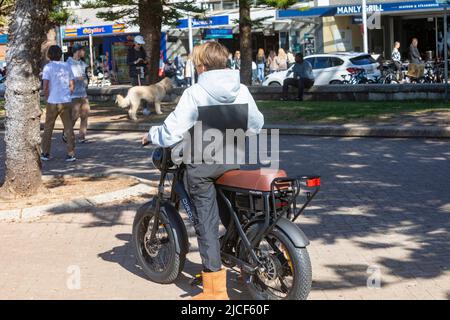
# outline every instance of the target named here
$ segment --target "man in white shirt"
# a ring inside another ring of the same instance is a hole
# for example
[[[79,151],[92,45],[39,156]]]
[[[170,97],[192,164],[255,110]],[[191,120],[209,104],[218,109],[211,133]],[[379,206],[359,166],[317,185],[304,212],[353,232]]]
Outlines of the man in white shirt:
[[[87,64],[82,60],[85,56],[86,52],[83,46],[76,44],[73,48],[73,56],[66,61],[70,65],[75,78],[75,87],[72,96],[72,115],[73,125],[74,127],[79,117],[80,119],[80,126],[78,140],[79,143],[87,143],[86,137],[90,107],[86,89],[88,81],[87,79],[86,72]],[[65,140],[64,135],[63,138]]]
[[[41,160],[46,161],[50,160],[51,139],[56,119],[59,115],[64,125],[64,134],[67,139],[67,152],[66,161],[71,162],[75,161],[75,148],[71,108],[72,99],[71,95],[74,90],[75,84],[74,82],[75,78],[71,69],[67,63],[60,61],[62,56],[62,49],[58,46],[51,46],[48,51],[48,57],[51,61],[44,67],[43,74],[43,88],[44,94],[47,100],[46,117],[44,132],[42,139],[42,147]]]

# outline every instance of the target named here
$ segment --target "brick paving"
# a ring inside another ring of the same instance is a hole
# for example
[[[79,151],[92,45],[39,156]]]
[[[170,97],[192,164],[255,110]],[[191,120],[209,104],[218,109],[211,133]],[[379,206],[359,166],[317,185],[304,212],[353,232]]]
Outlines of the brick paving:
[[[311,207],[297,222],[311,240],[309,248],[313,267],[313,287],[309,299],[450,299],[450,293],[450,148],[450,140],[345,138],[286,136],[281,138],[281,165],[291,174],[317,173],[322,175],[323,188]],[[189,286],[188,277],[200,269],[195,237],[190,239],[191,249],[183,276],[174,284],[165,286],[152,283],[145,279],[136,265],[130,241],[131,225],[134,213],[144,199],[134,199],[124,203],[114,203],[92,209],[49,216],[31,223],[0,223],[0,299],[52,299],[56,298],[79,299],[186,299],[200,290]],[[138,144],[140,133],[97,133],[92,136],[94,143],[78,147],[79,162],[67,165],[63,161],[64,154],[59,137],[55,137],[55,159],[44,166],[44,173],[81,172],[87,174],[97,172],[134,174],[141,177],[153,179],[157,176],[149,161],[150,149],[142,149]],[[230,270],[230,294],[235,300],[248,298],[244,287]],[[80,288],[69,289],[72,277],[79,269],[81,277]],[[366,285],[373,277],[380,280],[380,288],[371,288]],[[0,142],[0,164],[3,164],[4,144]],[[0,179],[4,170],[0,167]]]

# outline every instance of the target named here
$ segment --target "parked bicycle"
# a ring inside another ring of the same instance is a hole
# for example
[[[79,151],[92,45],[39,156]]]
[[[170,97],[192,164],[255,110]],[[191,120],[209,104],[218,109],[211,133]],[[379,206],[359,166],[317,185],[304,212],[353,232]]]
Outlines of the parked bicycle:
[[[395,65],[392,61],[386,61],[379,67],[381,72],[381,77],[375,82],[382,84],[398,84],[400,76]]]
[[[347,75],[342,75],[343,79],[342,84],[368,84],[375,83],[375,80],[371,79],[368,78],[366,70],[362,68],[349,68],[346,70],[350,73]]]

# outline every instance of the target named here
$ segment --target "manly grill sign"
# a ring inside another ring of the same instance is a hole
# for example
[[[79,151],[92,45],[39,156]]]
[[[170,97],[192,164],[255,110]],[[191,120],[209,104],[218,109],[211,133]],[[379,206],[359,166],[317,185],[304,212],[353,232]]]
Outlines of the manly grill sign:
[[[355,5],[353,6],[339,6],[336,8],[337,12],[335,12],[339,15],[357,14],[361,14],[362,12],[362,6],[360,5]],[[375,4],[371,5],[367,5],[367,12],[369,13],[376,12],[380,12],[384,11],[382,5],[380,4]]]

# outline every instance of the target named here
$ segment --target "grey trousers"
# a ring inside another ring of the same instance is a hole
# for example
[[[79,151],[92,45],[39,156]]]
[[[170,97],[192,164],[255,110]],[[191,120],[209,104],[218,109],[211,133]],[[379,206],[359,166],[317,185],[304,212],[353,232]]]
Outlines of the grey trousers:
[[[214,272],[221,270],[221,259],[219,237],[219,225],[220,221],[216,190],[214,184],[215,180],[229,170],[239,169],[239,165],[228,165],[214,164],[210,165],[204,164],[197,165],[189,163],[186,167],[184,183],[185,188],[191,199],[194,209],[193,215],[195,222],[195,229],[198,241],[199,250],[204,270]]]

